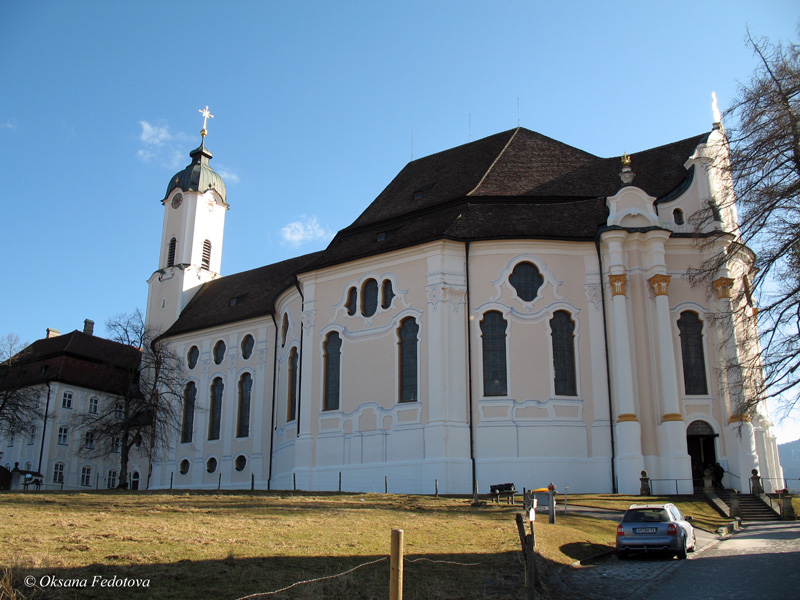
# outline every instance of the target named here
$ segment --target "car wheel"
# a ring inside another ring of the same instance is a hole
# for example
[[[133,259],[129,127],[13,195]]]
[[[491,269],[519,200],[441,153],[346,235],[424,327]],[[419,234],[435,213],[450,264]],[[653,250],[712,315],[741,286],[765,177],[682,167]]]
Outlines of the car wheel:
[[[617,554],[618,561],[619,560],[626,560],[628,557],[628,552],[626,551],[618,550],[616,554]]]
[[[682,549],[678,551],[677,556],[678,560],[682,560],[687,558],[687,550],[686,546],[687,542],[684,538]]]
[[[695,552],[696,548],[696,537],[694,533],[693,532],[692,543],[692,544],[690,548],[688,548],[688,552]]]

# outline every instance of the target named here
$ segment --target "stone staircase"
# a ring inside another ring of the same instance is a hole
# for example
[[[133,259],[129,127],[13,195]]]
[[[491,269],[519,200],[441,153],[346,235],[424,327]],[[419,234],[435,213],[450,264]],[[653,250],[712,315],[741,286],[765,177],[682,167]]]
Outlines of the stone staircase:
[[[780,516],[759,498],[750,494],[738,494],[743,522],[764,521],[781,521]],[[730,502],[731,490],[717,490],[716,494],[727,506],[730,510]]]

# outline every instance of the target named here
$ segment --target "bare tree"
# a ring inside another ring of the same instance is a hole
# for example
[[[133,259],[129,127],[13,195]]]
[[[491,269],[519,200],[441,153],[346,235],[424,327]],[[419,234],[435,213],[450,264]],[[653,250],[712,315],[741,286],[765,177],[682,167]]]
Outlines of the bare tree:
[[[37,374],[25,368],[27,360],[26,344],[21,344],[18,335],[10,333],[0,339],[0,429],[12,435],[23,431],[27,432],[33,424],[44,416],[41,400],[43,391]]]
[[[105,324],[115,341],[141,350],[141,359],[124,374],[126,384],[123,393],[95,412],[77,416],[77,425],[84,433],[80,449],[81,455],[95,457],[120,453],[120,478],[119,487],[127,487],[128,467],[131,455],[137,449],[151,461],[170,446],[180,422],[182,399],[182,363],[164,342],[155,338],[152,332],[146,327],[142,313],[138,309],[131,314],[122,314],[112,318]]]
[[[723,375],[734,389],[740,415],[753,414],[759,403],[768,398],[778,398],[781,415],[786,415],[800,406],[800,214],[800,46],[794,43],[773,43],[765,39],[754,39],[748,32],[747,41],[758,60],[758,65],[749,82],[740,84],[737,96],[723,119],[735,125],[726,132],[727,151],[718,153],[716,163],[731,185],[710,199],[707,208],[696,216],[695,223],[703,238],[707,260],[693,275],[695,281],[711,282],[723,276],[733,277],[731,262],[740,265],[728,313],[717,317],[729,323],[721,344],[735,343],[740,349],[734,358],[729,351]],[[723,214],[732,215],[733,227],[722,227]]]

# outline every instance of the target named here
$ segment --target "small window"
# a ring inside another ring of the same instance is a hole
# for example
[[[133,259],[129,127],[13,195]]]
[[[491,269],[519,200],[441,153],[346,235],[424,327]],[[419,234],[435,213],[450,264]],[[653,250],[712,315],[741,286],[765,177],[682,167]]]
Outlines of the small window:
[[[73,395],[71,392],[64,392],[62,398],[62,408],[72,409]]]
[[[121,437],[117,436],[112,436],[111,441],[111,448],[113,453],[120,453],[121,451],[121,447],[122,443],[121,441]]]
[[[348,292],[346,307],[348,315],[352,316],[356,314],[357,306],[357,290],[355,287],[351,287]]]
[[[81,473],[81,486],[87,487],[91,486],[91,478],[92,468],[88,466],[83,466]]]
[[[13,447],[14,445],[15,434],[11,434],[7,442],[7,447]]]
[[[678,208],[676,208],[673,212],[674,223],[679,226],[684,224],[684,215],[682,210]]]
[[[31,445],[35,443],[36,435],[36,427],[37,426],[33,425],[30,427],[29,434],[28,445]]]
[[[393,290],[391,281],[387,279],[382,282],[382,289],[381,306],[384,310],[389,308],[395,295]]]
[[[210,270],[211,250],[211,243],[208,239],[203,242],[202,263],[201,268],[205,270]]]
[[[213,457],[208,459],[206,467],[208,473],[213,473],[216,471],[217,467],[217,460]]]
[[[95,448],[96,438],[94,431],[87,431],[85,435],[84,442],[84,448],[90,450]]]
[[[183,459],[180,464],[179,470],[181,474],[187,474],[190,468],[190,463],[188,459]]]
[[[509,281],[516,291],[519,298],[526,302],[531,302],[536,298],[538,291],[543,284],[544,280],[537,267],[533,264],[529,262],[522,262],[517,264],[509,277]]]
[[[284,313],[282,321],[282,330],[281,334],[282,340],[282,347],[284,347],[286,343],[288,333],[289,325],[288,314]]]
[[[221,364],[224,359],[226,348],[225,341],[219,340],[214,347],[213,352],[214,361],[217,365]]]
[[[170,240],[168,248],[167,267],[173,267],[174,265],[176,250],[176,246],[177,242],[175,236]]]
[[[252,354],[254,347],[254,340],[253,336],[248,334],[243,340],[241,345],[242,357],[246,360],[250,358]]]
[[[69,437],[69,428],[66,426],[61,426],[58,430],[57,444],[62,445],[68,445]]]
[[[54,465],[53,478],[53,483],[60,484],[64,484],[64,479],[65,463],[57,463]]]
[[[118,473],[116,469],[112,469],[108,471],[107,480],[107,489],[113,489],[117,487],[118,477]]]
[[[240,472],[243,471],[247,463],[247,458],[243,455],[239,455],[235,460],[235,469]]]
[[[193,369],[196,367],[199,357],[199,350],[197,346],[192,346],[188,353],[187,358],[187,364],[189,369]]]
[[[96,414],[98,413],[98,409],[99,401],[97,397],[92,397],[91,399],[90,397],[88,411],[91,414]]]
[[[247,294],[246,293],[238,296],[232,297],[229,301],[229,307],[234,307],[243,304],[247,296]]]
[[[374,279],[368,279],[363,283],[361,293],[361,312],[364,317],[371,317],[377,312],[378,298],[378,282]]]
[[[123,419],[124,417],[124,406],[122,402],[118,402],[115,404],[114,413],[114,417],[118,419]]]

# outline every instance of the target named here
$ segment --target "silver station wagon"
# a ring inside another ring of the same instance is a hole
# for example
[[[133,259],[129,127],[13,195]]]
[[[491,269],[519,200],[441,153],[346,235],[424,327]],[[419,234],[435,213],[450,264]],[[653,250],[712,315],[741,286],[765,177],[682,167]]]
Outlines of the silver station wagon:
[[[696,543],[694,530],[691,524],[692,518],[683,516],[676,506],[669,504],[631,505],[624,515],[617,529],[616,544],[616,551],[619,559],[626,559],[631,553],[658,552],[674,555],[681,559],[685,559],[688,552],[694,552]]]

